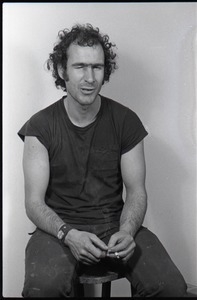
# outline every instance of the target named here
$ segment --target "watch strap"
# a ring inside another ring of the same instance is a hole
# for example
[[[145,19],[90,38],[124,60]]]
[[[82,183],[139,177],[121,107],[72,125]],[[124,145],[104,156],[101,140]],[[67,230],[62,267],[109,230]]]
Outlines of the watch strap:
[[[57,238],[63,242],[65,238],[68,233],[72,228],[71,226],[67,224],[63,224],[59,229],[57,234]]]

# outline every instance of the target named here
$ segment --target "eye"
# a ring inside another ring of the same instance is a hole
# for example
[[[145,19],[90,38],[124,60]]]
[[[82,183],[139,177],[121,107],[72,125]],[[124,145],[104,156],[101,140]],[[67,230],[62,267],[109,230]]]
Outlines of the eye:
[[[81,69],[85,66],[82,65],[75,65],[75,69]]]
[[[103,66],[101,65],[96,65],[95,64],[94,69],[98,70],[102,70],[103,68]]]

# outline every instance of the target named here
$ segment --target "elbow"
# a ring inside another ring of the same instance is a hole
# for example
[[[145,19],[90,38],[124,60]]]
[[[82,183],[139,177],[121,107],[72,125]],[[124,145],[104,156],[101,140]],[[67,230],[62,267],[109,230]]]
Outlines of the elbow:
[[[143,187],[139,187],[137,188],[131,188],[126,190],[128,191],[126,191],[128,195],[131,195],[129,196],[133,199],[138,199],[138,201],[143,202],[147,204],[147,198],[148,198],[146,189],[145,187],[141,188]]]
[[[146,203],[146,209],[148,205],[148,195],[146,190],[145,188],[143,194],[145,205]]]
[[[32,197],[28,196],[26,196],[25,199],[25,210],[26,214],[30,221],[32,221],[35,225],[36,221],[36,220],[38,212],[40,209],[39,203],[38,203],[34,201],[33,201]]]
[[[145,191],[143,191],[139,193],[138,194],[136,198],[136,199],[139,204],[139,205],[144,212],[144,216],[147,210],[148,205],[147,196],[147,192]]]
[[[131,202],[138,207],[144,212],[144,214],[146,213],[148,205],[148,199],[147,192],[145,188],[138,188],[134,189],[131,189],[127,190],[127,199],[130,199]]]
[[[30,207],[29,202],[28,203],[27,199],[25,199],[25,211],[28,218],[32,221],[33,221],[33,216],[31,215],[33,215],[32,211],[32,207]]]
[[[148,197],[146,189],[144,189],[141,196],[142,200],[142,202],[144,203],[144,207],[145,213],[147,211],[148,203]]]

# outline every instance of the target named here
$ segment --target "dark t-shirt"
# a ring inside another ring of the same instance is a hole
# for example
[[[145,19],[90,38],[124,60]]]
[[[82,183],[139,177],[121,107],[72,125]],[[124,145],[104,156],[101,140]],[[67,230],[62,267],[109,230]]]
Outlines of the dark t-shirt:
[[[94,122],[85,127],[79,127],[74,125],[70,120],[67,114],[64,104],[64,97],[31,117],[18,132],[19,136],[24,140],[25,136],[36,136],[41,143],[45,146],[49,153],[50,169],[50,179],[45,198],[46,204],[50,207],[66,222],[74,224],[97,224],[110,222],[119,220],[123,204],[122,193],[123,185],[121,176],[120,163],[121,155],[127,152],[139,143],[147,134],[145,129],[137,115],[130,109],[115,101],[105,97],[101,96],[101,107]]]

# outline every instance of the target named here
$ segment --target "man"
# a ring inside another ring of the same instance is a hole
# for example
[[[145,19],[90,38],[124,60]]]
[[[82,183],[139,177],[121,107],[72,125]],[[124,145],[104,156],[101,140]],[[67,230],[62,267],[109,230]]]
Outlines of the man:
[[[147,197],[145,185],[145,164],[143,140],[147,133],[137,115],[128,108],[115,101],[100,95],[101,86],[109,79],[111,74],[116,68],[115,54],[113,50],[114,45],[109,41],[109,36],[100,34],[99,29],[89,25],[75,25],[71,30],[64,30],[59,33],[59,40],[49,57],[47,64],[49,69],[53,70],[56,86],[66,91],[66,95],[53,104],[37,113],[28,120],[19,132],[19,136],[25,141],[23,162],[25,182],[25,203],[27,215],[37,228],[30,239],[26,249],[25,272],[25,281],[22,296],[27,297],[74,297],[74,282],[83,268],[98,265],[106,265],[110,268],[118,268],[124,271],[133,288],[133,296],[163,296],[182,296],[186,294],[186,285],[184,279],[155,235],[142,226],[147,206]],[[123,183],[126,190],[126,198],[122,199]]]

